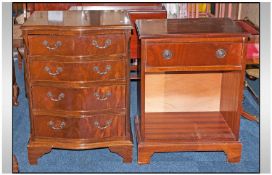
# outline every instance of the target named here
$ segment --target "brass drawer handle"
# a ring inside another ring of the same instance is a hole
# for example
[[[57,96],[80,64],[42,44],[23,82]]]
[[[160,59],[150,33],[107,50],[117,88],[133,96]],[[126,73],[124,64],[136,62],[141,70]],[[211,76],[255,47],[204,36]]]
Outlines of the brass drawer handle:
[[[92,45],[96,47],[96,48],[103,49],[108,48],[111,44],[111,40],[109,39],[108,38],[105,42],[104,46],[99,46],[96,40],[92,40]]]
[[[103,130],[107,128],[112,124],[112,120],[108,120],[105,125],[106,126],[100,126],[99,122],[97,121],[94,122],[94,124],[98,129]]]
[[[61,100],[64,99],[64,93],[60,93],[57,98],[54,98],[52,94],[53,93],[49,91],[47,94],[47,95],[50,99],[51,101],[55,101],[56,102]]]
[[[168,60],[172,58],[172,52],[169,50],[167,49],[163,51],[162,55],[164,59]]]
[[[97,100],[105,101],[106,100],[112,95],[111,92],[107,92],[106,94],[102,95],[101,95],[97,92],[95,92],[94,95],[95,96]]]
[[[63,68],[61,67],[57,67],[56,71],[54,72],[56,73],[52,73],[50,68],[47,66],[45,66],[44,69],[47,73],[48,72],[49,75],[54,76],[58,75],[59,74],[63,71]]]
[[[106,70],[102,72],[100,71],[98,66],[94,66],[93,69],[95,72],[101,75],[105,75],[111,70],[111,66],[110,65],[106,65],[105,69]]]
[[[220,48],[221,49],[217,49],[216,52],[216,57],[219,58],[224,58],[226,55],[226,51],[224,49]]]
[[[48,50],[54,50],[58,48],[62,45],[62,42],[61,41],[57,41],[52,48],[51,46],[50,46],[48,41],[46,39],[45,41],[44,39],[43,44]]]
[[[53,129],[55,130],[59,130],[64,128],[65,127],[65,123],[63,120],[58,127],[53,121],[49,121],[48,125]]]

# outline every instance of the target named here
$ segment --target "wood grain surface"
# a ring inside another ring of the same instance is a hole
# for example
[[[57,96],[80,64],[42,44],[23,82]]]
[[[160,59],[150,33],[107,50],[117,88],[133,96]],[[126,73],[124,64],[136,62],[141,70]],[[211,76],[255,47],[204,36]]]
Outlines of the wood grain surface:
[[[219,111],[220,106],[221,86],[222,73],[201,73],[189,74],[191,73],[184,74],[174,73],[172,74],[146,74],[145,79],[145,112],[190,112],[199,111],[197,112],[206,111]]]
[[[132,159],[132,141],[130,128],[129,107],[129,42],[132,27],[126,11],[95,11],[91,12],[69,11],[61,12],[63,15],[63,22],[57,22],[48,20],[48,12],[44,11],[39,12],[34,12],[22,28],[24,41],[26,45],[25,56],[25,79],[27,95],[29,102],[31,131],[28,146],[28,159],[30,164],[37,164],[39,157],[55,148],[64,149],[85,149],[108,148],[113,152],[123,157],[124,162],[130,163]],[[111,16],[112,20],[107,19]]]
[[[139,99],[141,115],[135,119],[138,147],[138,164],[144,164],[150,163],[150,159],[153,154],[157,152],[198,151],[223,151],[226,153],[228,162],[235,163],[240,161],[242,145],[239,141],[240,118],[242,101],[247,36],[241,28],[229,19],[170,19],[166,20],[142,20],[136,21],[137,30],[141,41],[141,66],[139,69],[141,73],[141,82],[138,88],[140,95]]]

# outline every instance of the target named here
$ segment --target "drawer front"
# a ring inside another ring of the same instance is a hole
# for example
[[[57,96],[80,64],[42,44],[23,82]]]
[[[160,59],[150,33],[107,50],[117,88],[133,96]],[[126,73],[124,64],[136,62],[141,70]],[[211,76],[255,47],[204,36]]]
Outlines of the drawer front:
[[[96,61],[76,63],[63,62],[47,61],[32,61],[30,65],[30,74],[31,80],[60,81],[93,81],[122,80],[126,80],[126,72],[127,62],[123,60],[109,60],[101,61]]]
[[[149,44],[146,50],[147,54],[147,59],[146,66],[160,66],[162,67],[167,66],[201,66],[224,65],[240,65],[242,57],[242,43],[161,43],[159,44]]]
[[[52,56],[56,55],[67,56],[99,56],[106,55],[121,54],[125,53],[125,36],[122,34],[100,34],[102,35],[68,36],[58,36],[42,35],[40,36],[36,35],[32,35],[28,37],[29,41],[29,49],[30,55],[35,55]]]
[[[98,56],[107,55],[124,54],[125,52],[125,46],[129,43],[126,43],[125,36],[124,34],[103,34],[99,35],[94,35],[82,36],[78,37],[76,41],[75,42],[75,54],[78,55],[89,55]]]
[[[125,93],[126,85],[113,85],[111,86],[97,86],[85,88],[64,88],[45,86],[33,86],[32,91],[33,109],[44,110],[54,110],[77,111],[90,111],[99,110],[114,109],[125,108]]]
[[[73,55],[74,49],[74,40],[75,38],[71,36],[59,36],[41,35],[30,35],[28,36],[29,48],[29,54],[32,55],[42,55],[46,56],[59,55]]]
[[[119,137],[123,135],[123,128],[122,121],[124,121],[124,116],[118,115],[105,115],[101,115],[87,116],[83,118],[78,118],[51,116],[33,116],[34,126],[34,130],[35,136],[40,137],[65,138],[70,139],[99,139],[115,137]]]

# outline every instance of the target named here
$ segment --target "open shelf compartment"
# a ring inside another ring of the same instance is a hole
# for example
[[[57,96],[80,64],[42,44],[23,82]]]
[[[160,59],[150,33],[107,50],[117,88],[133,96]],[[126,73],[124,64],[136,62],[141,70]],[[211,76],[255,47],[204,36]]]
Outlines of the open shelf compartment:
[[[157,140],[189,142],[230,141],[237,141],[239,137],[239,113],[238,115],[239,103],[239,87],[241,82],[240,71],[224,71],[222,72],[194,72],[156,73],[149,73],[145,75],[145,111],[144,120],[145,140],[155,141]]]

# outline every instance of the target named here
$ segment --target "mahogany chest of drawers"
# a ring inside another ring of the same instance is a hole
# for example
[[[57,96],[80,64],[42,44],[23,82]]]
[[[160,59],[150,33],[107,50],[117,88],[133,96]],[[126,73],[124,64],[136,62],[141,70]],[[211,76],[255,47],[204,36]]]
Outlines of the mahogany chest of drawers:
[[[141,77],[141,81],[139,85],[139,98],[140,116],[135,119],[138,147],[138,163],[143,164],[149,163],[153,153],[158,152],[193,151],[223,151],[227,154],[228,162],[240,162],[242,145],[239,140],[239,132],[245,64],[246,49],[247,36],[239,26],[230,19],[210,18],[208,19],[194,19],[140,20],[136,21],[136,25],[141,42],[141,65],[140,69]]]
[[[31,131],[28,147],[28,158],[30,164],[36,164],[39,157],[48,152],[53,148],[68,149],[87,149],[108,147],[111,151],[116,153],[123,157],[124,162],[132,162],[132,141],[130,131],[129,106],[129,42],[132,28],[133,28],[126,11],[58,11],[60,12],[35,11],[32,15],[22,27],[24,40],[26,47],[25,81],[29,103]]]

